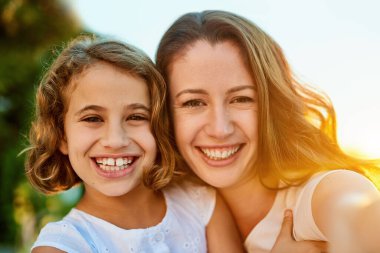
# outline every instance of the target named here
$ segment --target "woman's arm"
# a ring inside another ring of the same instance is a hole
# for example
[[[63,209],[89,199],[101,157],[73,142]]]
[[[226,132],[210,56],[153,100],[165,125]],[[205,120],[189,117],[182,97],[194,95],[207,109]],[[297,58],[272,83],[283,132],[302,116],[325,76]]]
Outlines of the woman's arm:
[[[273,248],[272,247],[271,253],[312,253],[321,253],[327,252],[327,243],[322,241],[295,241],[292,235],[293,233],[293,216],[291,210],[285,210],[284,217],[281,229]]]
[[[380,252],[380,242],[379,238],[380,232],[380,193],[368,179],[361,175],[353,172],[341,171],[326,176],[319,184],[315,190],[312,201],[313,216],[317,225],[321,231],[328,239],[331,253],[357,253],[355,252],[365,253]]]
[[[216,202],[214,211],[209,223],[206,228],[206,232],[208,248],[208,252],[213,253],[215,252],[218,253],[244,252],[243,244],[239,233],[237,227],[229,210],[223,199],[216,193]]]

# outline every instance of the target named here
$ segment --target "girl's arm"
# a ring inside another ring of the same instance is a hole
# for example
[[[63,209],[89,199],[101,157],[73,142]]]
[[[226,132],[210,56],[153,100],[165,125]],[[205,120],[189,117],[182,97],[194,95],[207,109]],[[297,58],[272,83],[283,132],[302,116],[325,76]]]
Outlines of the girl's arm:
[[[321,180],[314,193],[312,203],[313,216],[317,225],[321,231],[328,239],[331,253],[342,253],[340,252],[351,253],[358,252],[363,253],[380,252],[380,242],[379,238],[380,232],[380,193],[368,179],[361,175],[353,172],[344,171],[330,174]]]
[[[218,253],[244,252],[243,245],[241,238],[236,225],[230,212],[227,206],[222,198],[216,193],[216,202],[214,211],[209,223],[206,228],[206,232],[208,248],[208,252],[213,253],[215,252]]]
[[[39,246],[41,247],[37,247],[32,250],[31,253],[65,253],[65,251],[60,250],[56,248],[48,246]]]
[[[280,232],[272,249],[269,253],[306,253],[304,252],[311,253],[315,253],[328,252],[327,249],[328,246],[326,242],[320,241],[296,241],[293,237],[293,216],[291,210],[286,210],[284,214],[284,218]]]
[[[208,252],[224,252],[228,253],[233,252],[244,252],[243,245],[241,238],[232,216],[227,206],[222,198],[217,193],[215,209],[210,221],[206,229],[208,245]],[[284,218],[281,229],[271,253],[306,253],[304,252],[313,253],[327,252],[327,243],[320,241],[295,241],[292,236],[293,222],[293,218],[291,210],[287,210],[284,215]]]

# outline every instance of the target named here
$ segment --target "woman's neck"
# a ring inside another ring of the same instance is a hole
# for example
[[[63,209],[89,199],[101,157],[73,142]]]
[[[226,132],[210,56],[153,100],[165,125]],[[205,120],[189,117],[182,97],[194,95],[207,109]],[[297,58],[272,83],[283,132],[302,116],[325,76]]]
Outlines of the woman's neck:
[[[272,207],[276,196],[276,191],[270,190],[266,188],[262,185],[257,177],[256,177],[229,188],[218,189],[219,192],[223,197],[230,209],[243,239],[247,237],[251,231],[268,213]]]
[[[166,206],[165,199],[161,191],[155,192],[152,190],[147,188],[141,184],[131,191],[122,196],[111,197],[101,194],[93,189],[86,189],[84,195],[76,207],[76,208],[89,214],[111,223],[121,228],[128,229],[146,228],[156,225],[161,222],[165,215],[166,211]]]

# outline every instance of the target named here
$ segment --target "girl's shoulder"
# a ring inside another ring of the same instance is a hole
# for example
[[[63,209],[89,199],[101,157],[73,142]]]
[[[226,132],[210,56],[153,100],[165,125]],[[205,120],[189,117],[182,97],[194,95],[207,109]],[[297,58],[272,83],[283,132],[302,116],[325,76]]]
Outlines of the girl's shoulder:
[[[181,180],[170,185],[163,191],[167,200],[168,207],[174,209],[174,211],[187,211],[190,215],[194,215],[200,217],[202,221],[202,223],[207,224],[213,212],[215,207],[216,197],[216,190],[210,186],[196,182],[188,180]]]
[[[183,194],[191,198],[197,199],[201,197],[202,194],[215,195],[216,189],[204,183],[189,179],[183,179],[183,180],[172,183],[169,187],[167,187],[165,191],[170,192],[174,194]]]
[[[83,226],[83,222],[78,222],[77,211],[76,209],[72,209],[62,220],[46,224],[41,230],[36,241],[35,242],[32,247],[33,248],[41,246],[48,246],[52,247],[68,252],[89,252],[93,251],[93,246],[91,242],[91,237],[87,234],[86,230]]]

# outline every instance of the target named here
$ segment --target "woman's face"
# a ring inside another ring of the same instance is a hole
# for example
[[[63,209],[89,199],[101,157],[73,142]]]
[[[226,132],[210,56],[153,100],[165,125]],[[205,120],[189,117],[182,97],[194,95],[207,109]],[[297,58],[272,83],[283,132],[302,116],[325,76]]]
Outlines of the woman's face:
[[[227,41],[212,45],[205,41],[197,41],[187,52],[172,63],[169,74],[171,108],[173,117],[176,142],[180,152],[192,170],[203,180],[214,187],[227,188],[239,183],[250,175],[251,163],[254,159],[257,147],[257,112],[258,108],[256,88],[240,54],[239,48],[231,42]]]

